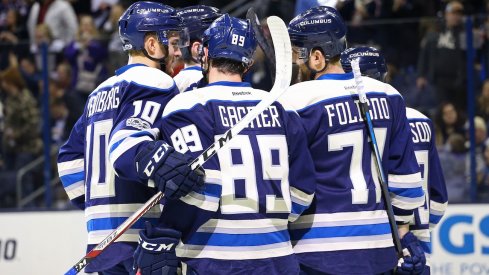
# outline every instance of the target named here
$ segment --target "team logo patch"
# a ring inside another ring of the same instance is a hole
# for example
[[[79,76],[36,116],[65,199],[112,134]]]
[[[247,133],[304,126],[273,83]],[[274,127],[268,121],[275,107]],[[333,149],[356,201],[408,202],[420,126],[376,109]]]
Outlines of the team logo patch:
[[[146,129],[150,129],[151,127],[149,123],[139,118],[128,118],[126,122],[126,126],[130,126],[140,130]]]

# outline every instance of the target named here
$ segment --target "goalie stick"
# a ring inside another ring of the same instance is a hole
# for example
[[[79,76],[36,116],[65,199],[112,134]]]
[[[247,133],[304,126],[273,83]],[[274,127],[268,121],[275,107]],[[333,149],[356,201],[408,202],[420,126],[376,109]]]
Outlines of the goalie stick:
[[[376,170],[377,171],[381,188],[382,194],[385,204],[394,245],[399,259],[403,257],[403,252],[392,206],[386,179],[382,165],[380,153],[378,147],[376,138],[368,106],[366,92],[364,91],[364,87],[359,64],[359,59],[355,57],[351,62],[352,69],[357,87],[357,91],[359,96],[360,106],[363,119],[365,122],[368,130],[368,134],[372,142],[370,142],[374,155]]]
[[[286,90],[289,87],[292,73],[292,53],[290,40],[286,26],[282,19],[276,16],[272,16],[266,19],[270,29],[276,55],[276,75],[274,84],[268,96],[261,101],[244,117],[233,127],[228,130],[223,136],[210,146],[189,165],[194,170],[200,167],[219,150],[242,130],[246,127],[260,114],[281,96]],[[81,270],[118,238],[140,218],[163,198],[164,195],[161,191],[156,194],[112,232],[101,242],[65,273],[65,275],[77,274]]]
[[[246,19],[250,20],[258,44],[263,51],[265,55],[265,59],[268,65],[268,67],[272,76],[272,82],[276,81],[274,78],[276,73],[275,71],[276,65],[275,52],[272,43],[269,38],[264,35],[263,28],[257,15],[253,7],[248,9],[246,16]],[[272,39],[273,41],[273,36]]]

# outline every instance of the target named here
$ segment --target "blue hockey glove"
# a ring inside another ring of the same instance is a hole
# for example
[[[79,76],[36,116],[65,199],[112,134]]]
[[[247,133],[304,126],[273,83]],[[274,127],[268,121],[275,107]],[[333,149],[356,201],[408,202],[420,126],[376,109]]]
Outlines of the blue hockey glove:
[[[174,150],[174,148],[161,140],[147,143],[143,149],[138,153],[135,160],[138,174],[142,179],[153,179],[158,189],[164,193],[167,198],[172,199],[177,199],[188,194],[190,191],[197,191],[203,188],[205,176],[204,170],[201,168],[192,171],[190,167],[191,158]]]
[[[396,270],[396,274],[421,274],[424,269],[426,264],[426,260],[424,252],[417,238],[410,232],[407,232],[401,240],[401,244],[405,253],[405,256],[399,260],[398,266]]]
[[[140,235],[139,244],[134,253],[134,263],[133,267],[135,271],[142,275],[170,275],[177,274],[178,260],[175,251],[175,249],[179,242],[181,236],[180,232],[172,229],[154,227],[148,220],[145,225],[145,229],[140,231]]]

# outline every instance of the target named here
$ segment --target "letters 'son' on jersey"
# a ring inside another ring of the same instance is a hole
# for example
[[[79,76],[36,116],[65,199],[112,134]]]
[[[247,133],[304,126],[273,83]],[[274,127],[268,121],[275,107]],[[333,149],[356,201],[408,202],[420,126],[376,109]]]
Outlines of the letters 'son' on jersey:
[[[410,223],[410,230],[418,239],[425,252],[428,265],[431,252],[431,240],[430,231],[441,219],[446,209],[448,200],[446,186],[440,162],[435,144],[434,129],[432,121],[418,111],[407,107],[406,113],[409,124],[416,157],[422,173],[422,186],[425,196],[425,200],[423,205],[415,209],[414,216]]]

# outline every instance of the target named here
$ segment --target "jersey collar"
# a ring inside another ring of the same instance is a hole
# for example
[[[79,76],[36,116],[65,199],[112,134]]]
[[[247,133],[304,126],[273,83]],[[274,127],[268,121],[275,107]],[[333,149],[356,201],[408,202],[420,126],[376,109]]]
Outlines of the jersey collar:
[[[333,80],[346,80],[353,79],[353,74],[351,71],[350,73],[334,74],[325,74],[319,77],[317,80],[328,80],[326,79]]]
[[[241,82],[223,81],[218,81],[209,84],[206,86],[222,86],[239,87],[251,87],[251,84],[247,82]]]
[[[122,74],[131,68],[138,66],[146,66],[146,65],[138,63],[134,63],[136,64],[129,64],[122,67],[116,70],[115,73],[116,75],[120,75]]]

